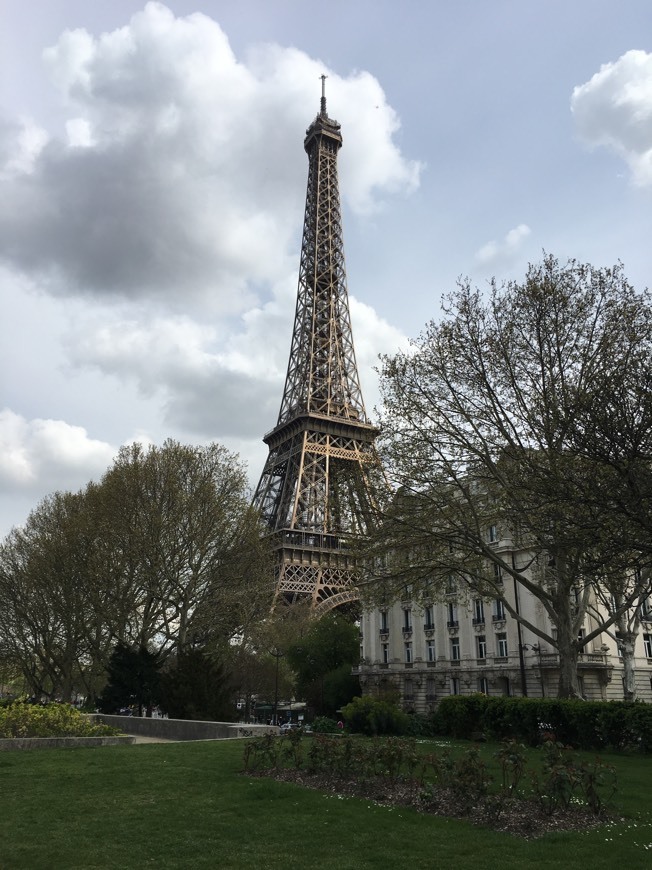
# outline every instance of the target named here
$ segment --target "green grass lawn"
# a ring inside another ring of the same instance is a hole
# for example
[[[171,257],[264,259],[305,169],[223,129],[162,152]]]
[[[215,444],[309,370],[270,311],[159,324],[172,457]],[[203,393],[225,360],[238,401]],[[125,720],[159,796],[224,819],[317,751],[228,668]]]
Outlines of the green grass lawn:
[[[603,756],[619,770],[619,790],[615,807],[625,820],[582,834],[558,833],[533,841],[523,841],[461,822],[423,815],[411,810],[377,806],[360,799],[339,798],[266,779],[242,777],[242,741],[231,741],[123,746],[87,749],[12,752],[0,753],[0,870],[52,868],[279,868],[333,868],[351,870],[362,868],[463,870],[467,868],[558,868],[583,870],[652,868],[652,759],[640,756]],[[483,750],[489,758],[495,746]]]

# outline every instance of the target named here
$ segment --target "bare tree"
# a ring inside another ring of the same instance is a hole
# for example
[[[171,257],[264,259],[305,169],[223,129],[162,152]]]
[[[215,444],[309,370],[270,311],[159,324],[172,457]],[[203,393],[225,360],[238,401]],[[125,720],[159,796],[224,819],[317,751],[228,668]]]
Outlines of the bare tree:
[[[541,264],[530,267],[523,283],[492,284],[486,295],[464,282],[445,300],[443,321],[430,323],[409,352],[384,358],[382,367],[384,458],[397,492],[371,549],[387,562],[384,589],[406,582],[429,594],[442,590],[452,575],[472,594],[498,596],[512,616],[560,651],[560,697],[578,694],[577,665],[579,651],[639,599],[647,585],[652,555],[648,530],[635,522],[631,472],[617,472],[605,446],[619,443],[619,432],[609,425],[609,414],[601,414],[599,439],[590,424],[597,405],[597,387],[608,382],[612,390],[632,397],[652,388],[652,309],[648,292],[636,293],[627,282],[620,267],[597,269],[571,261],[563,265],[548,255]],[[584,637],[577,637],[596,586],[625,576],[629,579],[620,606]],[[555,636],[528,621],[504,591],[507,578],[540,601],[557,631]],[[636,479],[638,501],[652,494],[649,471]]]

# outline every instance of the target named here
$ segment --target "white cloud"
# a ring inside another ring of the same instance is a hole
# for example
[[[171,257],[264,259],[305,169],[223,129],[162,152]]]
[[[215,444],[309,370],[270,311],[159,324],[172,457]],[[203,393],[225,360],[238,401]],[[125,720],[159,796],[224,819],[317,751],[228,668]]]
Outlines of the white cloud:
[[[274,424],[280,402],[290,343],[293,311],[291,297],[280,286],[275,297],[264,306],[249,310],[242,319],[229,325],[228,333],[195,321],[187,316],[121,319],[104,310],[100,316],[79,319],[67,338],[67,349],[72,364],[79,368],[90,368],[135,384],[145,397],[156,395],[163,401],[167,423],[205,439],[216,436],[247,439],[252,432],[261,434]],[[405,336],[380,318],[372,308],[352,298],[350,302],[357,358],[369,407],[377,402],[376,376],[373,371],[380,353],[393,351],[401,344],[408,344]]]
[[[38,127],[4,142],[7,166],[26,170],[5,177],[0,205],[0,257],[19,270],[38,276],[49,292],[131,299],[153,297],[173,308],[186,310],[197,304],[226,315],[241,314],[295,262],[294,238],[301,215],[306,172],[300,161],[300,132],[318,108],[321,63],[298,50],[266,45],[253,52],[248,64],[236,58],[220,25],[201,12],[179,19],[161,3],[151,2],[124,27],[96,38],[83,30],[67,31],[44,57],[69,109],[65,141],[38,135]],[[400,124],[376,80],[364,71],[345,78],[329,73],[329,103],[350,137],[343,166],[345,195],[355,210],[371,211],[384,195],[412,191],[418,185],[420,166],[403,158],[393,138]]]
[[[367,414],[373,418],[375,409],[380,403],[377,369],[380,365],[379,356],[386,354],[394,354],[401,348],[407,351],[409,347],[409,338],[379,316],[373,308],[351,296],[350,306],[356,356]]]
[[[509,231],[501,241],[492,240],[484,245],[476,252],[475,257],[476,262],[484,266],[494,267],[498,265],[504,265],[512,261],[521,248],[523,242],[531,233],[531,229],[525,224],[520,224]]]
[[[76,489],[83,485],[91,478],[103,474],[116,452],[116,448],[104,442],[90,438],[84,428],[71,425],[61,420],[41,419],[28,420],[6,408],[0,411],[0,483],[5,491],[31,490],[36,487],[45,493],[51,489]]]
[[[40,155],[48,141],[48,134],[31,119],[27,118],[15,124],[4,122],[0,125],[0,181],[8,181],[17,177],[31,174]]]
[[[617,61],[602,65],[599,71],[587,82],[574,88],[571,100],[571,108],[579,134],[590,146],[604,146],[621,156],[629,166],[635,185],[644,186],[652,184],[652,54],[641,50],[631,50],[622,55]]]

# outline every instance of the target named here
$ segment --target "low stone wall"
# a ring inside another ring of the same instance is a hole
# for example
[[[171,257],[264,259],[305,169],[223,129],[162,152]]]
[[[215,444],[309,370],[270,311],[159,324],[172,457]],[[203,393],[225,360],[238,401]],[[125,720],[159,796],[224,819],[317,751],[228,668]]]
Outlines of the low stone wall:
[[[94,721],[112,726],[128,734],[147,737],[179,741],[209,740],[248,737],[269,732],[278,733],[278,728],[262,725],[247,725],[240,723],[137,717],[101,714],[91,714]]]
[[[25,738],[0,738],[0,751],[67,748],[94,747],[125,744],[132,744],[136,741],[134,736],[129,735],[125,736],[74,737]]]

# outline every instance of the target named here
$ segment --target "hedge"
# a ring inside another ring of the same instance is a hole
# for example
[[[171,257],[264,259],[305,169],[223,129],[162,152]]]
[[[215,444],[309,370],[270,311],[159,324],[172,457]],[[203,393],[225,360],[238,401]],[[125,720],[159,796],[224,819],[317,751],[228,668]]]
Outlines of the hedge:
[[[452,696],[441,700],[434,715],[433,722],[435,731],[441,735],[468,739],[482,735],[488,739],[497,740],[512,738],[537,746],[548,736],[574,748],[590,750],[613,750],[618,751],[636,749],[647,753],[652,752],[652,705],[636,702],[592,702],[577,700],[489,697],[480,694],[469,696]]]

